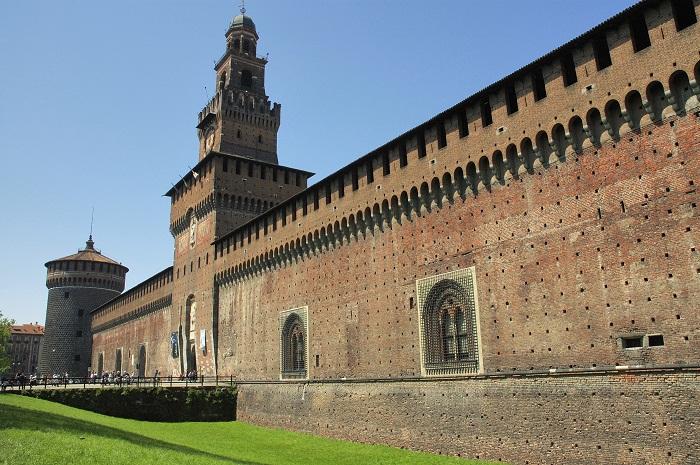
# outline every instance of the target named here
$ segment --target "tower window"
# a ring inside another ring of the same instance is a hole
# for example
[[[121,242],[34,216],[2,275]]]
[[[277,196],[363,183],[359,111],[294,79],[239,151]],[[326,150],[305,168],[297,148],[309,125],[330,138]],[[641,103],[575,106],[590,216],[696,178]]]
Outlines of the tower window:
[[[696,23],[697,21],[693,0],[672,0],[672,10],[677,31],[680,31]]]
[[[438,148],[443,148],[447,146],[446,132],[445,125],[444,121],[440,121],[437,125]]]
[[[278,172],[276,168],[273,168],[273,182],[277,182],[278,180]]]
[[[241,133],[240,129],[238,129],[236,135],[239,140],[241,137]]]
[[[505,86],[505,96],[507,111],[509,115],[514,113],[518,111],[518,103],[514,85],[515,84],[511,83]]]
[[[288,171],[284,171],[284,184],[289,184],[289,173]]]
[[[338,194],[339,198],[345,197],[344,196],[344,175],[343,177],[342,173],[338,179]]]
[[[630,31],[634,52],[637,52],[651,46],[647,25],[643,15],[639,14],[631,19],[629,23]]]
[[[359,183],[358,176],[357,167],[353,167],[351,175],[352,179],[352,187],[353,191],[358,189],[359,187]]]
[[[399,142],[399,154],[400,166],[403,167],[407,165],[408,164],[407,155],[406,144],[405,140],[403,140]]]
[[[542,71],[543,70],[539,69],[533,73],[532,78],[532,84],[534,96],[535,101],[538,101],[546,97],[546,89]]]
[[[648,338],[648,345],[649,347],[653,347],[664,346],[664,340],[663,335],[658,334],[656,335],[649,335]]]
[[[383,173],[384,177],[390,174],[390,162],[388,153],[384,153],[382,156]]]
[[[466,110],[463,109],[458,112],[458,118],[459,134],[460,138],[466,137],[469,133],[468,125],[466,115]]]
[[[481,115],[482,123],[482,127],[486,127],[492,124],[493,120],[492,119],[491,106],[487,97],[481,101],[480,106]]]
[[[569,86],[577,82],[577,78],[575,65],[572,53],[566,53],[561,59],[561,68],[563,80],[565,86]]]
[[[426,156],[426,148],[424,132],[420,129],[417,135],[417,142],[418,158],[422,158]]]
[[[244,53],[248,53],[250,50],[250,41],[248,40],[243,40],[243,51]]]
[[[325,190],[326,204],[330,204],[332,199],[331,194],[331,187],[330,183],[328,184],[326,184]]]
[[[603,35],[598,37],[593,40],[593,50],[597,68],[599,71],[608,67],[612,64],[607,38]]]
[[[247,88],[251,88],[253,83],[252,75],[251,71],[247,70],[243,70],[241,73],[241,86]]]
[[[266,168],[265,166],[261,166],[260,175],[261,175],[261,179],[264,180],[266,179]]]
[[[367,184],[371,184],[374,180],[373,171],[372,159],[368,160],[365,166],[367,180]]]
[[[251,177],[253,176],[253,164],[250,162],[247,163],[248,169],[248,176]]]
[[[261,143],[263,142],[262,137],[262,135],[259,135],[258,138],[258,142]]]
[[[319,207],[319,194],[318,190],[314,190],[313,194],[314,210],[317,210]]]
[[[228,172],[228,161],[227,159],[223,159],[223,172]]]
[[[241,171],[241,165],[240,160],[236,160],[235,165],[235,173],[239,175],[240,175]]]

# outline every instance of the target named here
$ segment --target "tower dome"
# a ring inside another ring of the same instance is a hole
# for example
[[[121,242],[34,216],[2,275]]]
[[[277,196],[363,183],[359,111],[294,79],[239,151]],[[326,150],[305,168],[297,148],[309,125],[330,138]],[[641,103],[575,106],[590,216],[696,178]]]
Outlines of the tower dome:
[[[246,15],[245,15],[243,11],[240,15],[235,16],[230,25],[229,29],[240,28],[246,28],[256,32],[256,28],[254,23],[251,17]]]
[[[85,247],[74,254],[46,262],[47,274],[46,282],[48,293],[45,332],[39,359],[39,369],[42,375],[63,374],[67,373],[72,376],[86,376],[89,367],[92,338],[90,320],[90,311],[116,297],[124,290],[127,267],[103,254],[94,247],[94,242],[90,235]]]

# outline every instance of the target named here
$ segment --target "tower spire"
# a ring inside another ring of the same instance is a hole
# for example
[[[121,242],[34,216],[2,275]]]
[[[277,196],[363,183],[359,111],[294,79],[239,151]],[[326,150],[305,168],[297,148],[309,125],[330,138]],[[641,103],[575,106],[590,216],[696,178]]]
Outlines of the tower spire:
[[[243,16],[246,12],[245,3],[245,0],[241,0],[240,8],[240,12]]]
[[[88,241],[86,241],[86,249],[94,249],[94,242],[92,238],[93,229],[94,217],[94,205],[92,208],[91,215],[90,232]]]

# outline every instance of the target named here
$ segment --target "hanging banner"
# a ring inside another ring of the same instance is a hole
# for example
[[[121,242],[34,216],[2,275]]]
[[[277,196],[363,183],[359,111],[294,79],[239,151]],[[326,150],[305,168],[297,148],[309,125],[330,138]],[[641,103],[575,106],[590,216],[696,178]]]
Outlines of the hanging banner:
[[[171,335],[171,354],[173,358],[177,358],[179,355],[178,332],[172,332]]]

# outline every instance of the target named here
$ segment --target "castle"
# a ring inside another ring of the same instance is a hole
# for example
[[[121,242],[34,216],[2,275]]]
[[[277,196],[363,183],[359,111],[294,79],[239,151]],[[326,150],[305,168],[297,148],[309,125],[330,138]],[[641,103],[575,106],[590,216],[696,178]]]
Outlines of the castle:
[[[235,17],[226,34],[226,52],[216,65],[217,92],[198,116],[199,163],[171,189],[171,230],[175,243],[174,265],[119,295],[126,269],[114,266],[98,288],[115,292],[108,301],[98,296],[89,317],[89,360],[80,369],[106,370],[123,369],[176,375],[187,372],[234,377],[239,387],[239,419],[350,439],[522,464],[655,463],[700,464],[700,382],[700,265],[697,179],[700,174],[700,36],[697,22],[700,0],[647,0],[641,2],[308,187],[309,172],[277,164],[276,136],[281,120],[281,105],[271,104],[265,90],[265,59],[256,56],[258,36],[253,20],[244,14]],[[48,263],[50,286],[45,347],[50,347],[50,314],[63,289],[95,278],[64,259]]]

